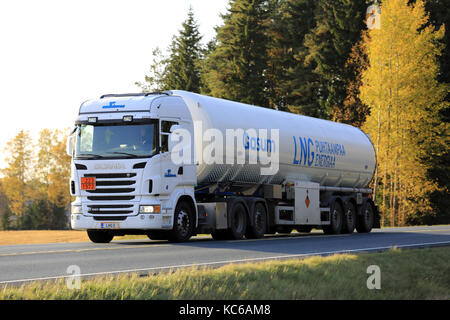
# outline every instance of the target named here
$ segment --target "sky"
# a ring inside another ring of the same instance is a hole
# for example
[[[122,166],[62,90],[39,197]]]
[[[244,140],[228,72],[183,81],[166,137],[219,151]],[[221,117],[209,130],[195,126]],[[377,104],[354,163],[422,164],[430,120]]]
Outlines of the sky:
[[[143,81],[152,61],[152,52],[157,46],[164,51],[169,45],[173,35],[177,35],[191,5],[205,44],[215,35],[214,27],[223,24],[219,14],[226,12],[228,0],[76,0],[33,0],[0,1],[0,111],[0,168],[5,166],[4,160],[6,143],[14,137],[21,129],[28,130],[35,141],[43,128],[60,129],[72,127],[80,105],[83,101],[101,96],[107,93],[125,93],[142,91],[135,85],[136,81]]]

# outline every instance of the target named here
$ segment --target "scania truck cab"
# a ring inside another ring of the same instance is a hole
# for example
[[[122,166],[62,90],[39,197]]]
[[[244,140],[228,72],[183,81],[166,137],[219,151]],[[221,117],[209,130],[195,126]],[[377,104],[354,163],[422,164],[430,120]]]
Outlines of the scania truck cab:
[[[95,242],[109,242],[114,235],[140,233],[154,230],[154,238],[164,235],[175,241],[182,241],[194,231],[196,218],[196,208],[194,204],[194,185],[196,181],[194,164],[179,166],[171,165],[168,149],[170,129],[176,125],[192,131],[192,120],[182,99],[167,93],[104,95],[100,99],[86,102],[81,105],[75,129],[69,140],[69,151],[73,157],[71,182],[71,194],[76,197],[71,207],[71,224],[73,229],[86,229],[91,240]],[[174,217],[178,227],[173,231]],[[171,232],[158,234],[158,230]]]

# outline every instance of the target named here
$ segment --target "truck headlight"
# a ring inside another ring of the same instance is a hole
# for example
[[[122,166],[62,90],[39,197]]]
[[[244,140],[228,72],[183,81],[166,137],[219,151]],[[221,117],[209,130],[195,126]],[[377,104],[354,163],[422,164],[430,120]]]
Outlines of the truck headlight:
[[[139,208],[139,213],[160,213],[160,209],[161,209],[160,205],[141,205]]]
[[[72,205],[71,208],[71,213],[74,214],[82,214],[82,206],[78,205]]]

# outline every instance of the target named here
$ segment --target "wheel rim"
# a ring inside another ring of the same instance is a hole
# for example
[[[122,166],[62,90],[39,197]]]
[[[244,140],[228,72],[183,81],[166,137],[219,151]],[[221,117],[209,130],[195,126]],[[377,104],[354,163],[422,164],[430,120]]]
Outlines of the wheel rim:
[[[190,226],[190,221],[188,212],[184,211],[186,210],[182,210],[178,213],[177,220],[177,229],[182,236],[186,236],[189,232]]]

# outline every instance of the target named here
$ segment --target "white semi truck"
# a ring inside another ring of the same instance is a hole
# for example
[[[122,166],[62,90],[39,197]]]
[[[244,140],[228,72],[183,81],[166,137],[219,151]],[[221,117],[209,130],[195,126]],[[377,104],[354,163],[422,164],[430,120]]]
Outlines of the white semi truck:
[[[380,227],[378,209],[371,198],[371,190],[368,186],[373,177],[376,165],[376,154],[370,138],[358,128],[348,125],[245,104],[176,90],[164,92],[104,95],[97,99],[84,102],[80,107],[74,130],[68,139],[68,153],[72,156],[70,190],[75,199],[71,205],[71,227],[86,230],[92,242],[109,243],[115,235],[146,234],[151,239],[165,239],[176,242],[182,242],[197,234],[211,234],[214,239],[260,238],[265,234],[298,232],[308,232],[313,228],[321,228],[327,234],[367,232]]]

